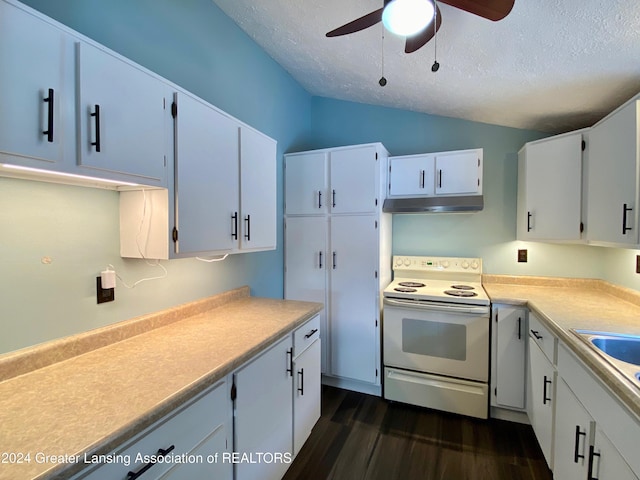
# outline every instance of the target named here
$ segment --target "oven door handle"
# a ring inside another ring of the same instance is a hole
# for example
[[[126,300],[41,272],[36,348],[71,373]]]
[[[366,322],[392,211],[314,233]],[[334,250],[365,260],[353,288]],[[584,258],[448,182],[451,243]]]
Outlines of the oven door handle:
[[[485,306],[453,305],[448,305],[428,303],[418,303],[414,301],[389,298],[384,298],[384,304],[387,305],[415,309],[447,312],[477,314],[488,314],[489,308]]]

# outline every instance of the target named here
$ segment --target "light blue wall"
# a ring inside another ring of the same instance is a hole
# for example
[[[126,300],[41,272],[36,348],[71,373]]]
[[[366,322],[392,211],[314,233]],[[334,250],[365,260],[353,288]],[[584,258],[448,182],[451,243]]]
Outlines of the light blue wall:
[[[602,249],[595,247],[541,244],[516,242],[517,153],[526,142],[543,137],[547,134],[401,110],[323,98],[313,97],[313,147],[324,147],[381,141],[393,155],[401,155],[483,147],[484,151],[483,190],[485,202],[484,211],[472,214],[439,214],[393,215],[393,253],[407,255],[482,256],[486,273],[527,275],[544,275],[599,278],[603,276]],[[518,248],[529,249],[529,263],[517,263]]]
[[[112,323],[244,285],[249,285],[253,295],[281,298],[283,294],[282,205],[282,153],[308,148],[311,114],[311,96],[209,0],[25,0],[26,4],[116,51],[194,93],[278,141],[278,247],[276,251],[231,256],[222,263],[207,264],[191,259],[163,262],[169,273],[166,279],[142,283],[133,290],[117,287],[115,302],[96,305],[95,277],[110,263],[127,282],[158,274],[158,270],[141,260],[123,260],[119,255],[118,196],[116,192],[0,178],[0,320],[4,332],[0,337],[0,353]],[[52,259],[51,264],[42,264],[41,259],[46,256]]]

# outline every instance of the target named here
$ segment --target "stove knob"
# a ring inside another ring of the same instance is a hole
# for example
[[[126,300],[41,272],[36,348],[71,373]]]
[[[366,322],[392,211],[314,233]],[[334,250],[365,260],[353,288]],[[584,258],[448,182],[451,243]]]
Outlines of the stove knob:
[[[464,260],[465,261],[462,261],[461,265],[463,269],[467,269],[469,266],[469,265],[468,261]]]
[[[408,267],[409,265],[410,267],[410,260],[409,258],[405,258],[404,261],[404,265]]]
[[[479,264],[476,260],[472,261],[471,266],[472,269],[477,270],[479,268]]]
[[[397,266],[401,266],[403,262],[402,258],[400,257],[396,257],[395,264]]]
[[[446,267],[447,269],[450,265],[449,261],[446,260],[441,262],[441,267],[446,269]]]

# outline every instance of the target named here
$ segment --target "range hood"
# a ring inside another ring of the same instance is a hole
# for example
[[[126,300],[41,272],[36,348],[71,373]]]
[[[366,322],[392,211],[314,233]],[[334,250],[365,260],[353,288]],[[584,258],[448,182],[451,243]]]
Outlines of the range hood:
[[[483,195],[475,195],[473,196],[437,196],[423,197],[401,198],[386,198],[383,204],[383,212],[390,213],[471,213],[481,211],[484,205]]]

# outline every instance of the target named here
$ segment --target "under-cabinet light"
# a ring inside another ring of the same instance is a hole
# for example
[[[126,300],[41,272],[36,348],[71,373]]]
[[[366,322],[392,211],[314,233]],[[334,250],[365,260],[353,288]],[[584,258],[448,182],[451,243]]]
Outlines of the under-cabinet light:
[[[79,180],[84,181],[96,182],[121,186],[140,186],[140,184],[128,182],[106,179],[95,177],[69,173],[53,171],[42,169],[11,164],[0,164],[0,168],[28,172],[48,177],[52,176]]]

